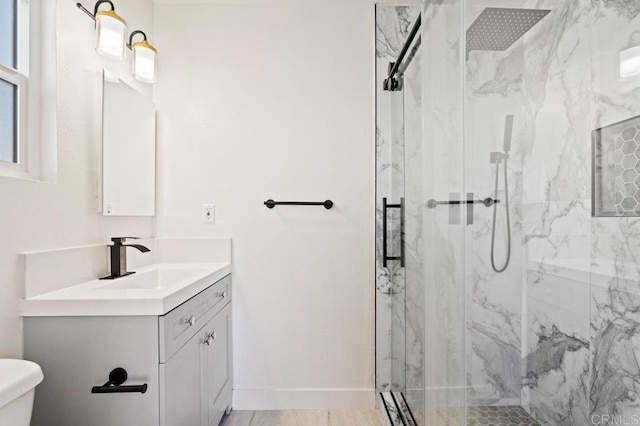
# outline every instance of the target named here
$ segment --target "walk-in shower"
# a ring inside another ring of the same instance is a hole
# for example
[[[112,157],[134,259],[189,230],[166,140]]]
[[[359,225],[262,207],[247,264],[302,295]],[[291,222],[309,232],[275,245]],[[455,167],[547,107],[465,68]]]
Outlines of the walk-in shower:
[[[629,49],[630,36],[640,25],[640,8],[633,2],[562,0],[451,0],[423,2],[422,6],[376,6],[377,179],[376,380],[381,411],[392,425],[549,425],[576,426],[632,423],[639,413],[640,360],[640,218],[629,215],[640,203],[637,187],[640,181],[640,124],[639,76],[621,78],[619,53]],[[401,252],[402,262],[388,258],[384,267],[382,253],[392,257]],[[592,186],[597,189],[596,210],[592,210]],[[383,209],[383,199],[402,208]]]

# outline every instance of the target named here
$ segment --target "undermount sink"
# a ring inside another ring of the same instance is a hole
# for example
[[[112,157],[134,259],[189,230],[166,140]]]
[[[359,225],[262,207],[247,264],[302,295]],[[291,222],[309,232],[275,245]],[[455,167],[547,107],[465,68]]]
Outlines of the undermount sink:
[[[196,268],[161,268],[150,270],[137,273],[120,278],[108,281],[104,284],[95,288],[98,290],[113,290],[117,289],[124,290],[133,290],[140,289],[144,290],[169,288],[178,286],[185,280],[198,275],[200,271]]]

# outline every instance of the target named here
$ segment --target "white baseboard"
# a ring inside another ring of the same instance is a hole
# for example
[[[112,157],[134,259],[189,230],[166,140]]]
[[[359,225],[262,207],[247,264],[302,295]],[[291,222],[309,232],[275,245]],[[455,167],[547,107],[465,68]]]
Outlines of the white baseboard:
[[[307,409],[324,410],[333,409],[370,410],[375,409],[375,391],[371,389],[233,389],[233,410],[290,410]]]

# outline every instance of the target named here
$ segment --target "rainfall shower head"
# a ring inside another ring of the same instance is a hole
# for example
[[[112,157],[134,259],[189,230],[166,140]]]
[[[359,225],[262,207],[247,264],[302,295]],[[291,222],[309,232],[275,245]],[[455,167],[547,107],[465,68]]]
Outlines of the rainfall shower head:
[[[470,51],[476,50],[493,51],[505,51],[548,14],[552,10],[540,9],[496,8],[489,7],[484,9],[478,17],[467,30],[466,34],[467,42],[467,58]]]
[[[512,115],[507,115],[506,117],[505,130],[503,150],[503,152],[507,153],[509,152],[511,148],[511,144],[513,128],[513,124],[514,116]]]

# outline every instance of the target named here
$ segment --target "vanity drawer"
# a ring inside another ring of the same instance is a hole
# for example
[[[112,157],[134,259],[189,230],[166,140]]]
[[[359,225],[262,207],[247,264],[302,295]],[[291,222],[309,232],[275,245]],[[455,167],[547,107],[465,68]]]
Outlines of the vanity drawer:
[[[164,363],[179,349],[218,312],[231,300],[231,275],[227,276],[163,316],[159,316],[160,358],[160,362]]]

